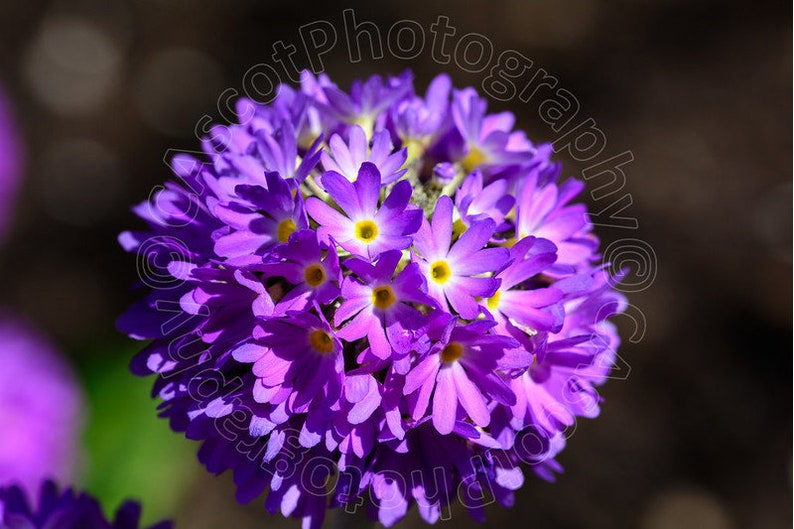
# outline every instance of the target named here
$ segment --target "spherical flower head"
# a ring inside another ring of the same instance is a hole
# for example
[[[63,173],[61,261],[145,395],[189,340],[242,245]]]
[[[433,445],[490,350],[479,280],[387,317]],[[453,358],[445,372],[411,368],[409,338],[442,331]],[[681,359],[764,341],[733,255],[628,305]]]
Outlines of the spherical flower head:
[[[157,375],[154,390],[173,429],[201,443],[198,457],[211,473],[234,472],[238,501],[245,503],[266,492],[266,510],[301,519],[308,529],[319,528],[328,507],[366,507],[371,517],[391,527],[415,504],[425,521],[435,523],[458,497],[475,520],[483,519],[483,498],[490,497],[509,507],[527,469],[549,481],[562,469],[556,459],[577,417],[596,417],[601,401],[596,388],[607,379],[620,340],[608,317],[626,308],[597,254],[598,244],[584,206],[574,202],[582,184],[572,180],[559,183],[560,165],[550,159],[550,145],[533,145],[514,125],[512,113],[489,114],[486,101],[470,88],[454,92],[448,75],[437,76],[423,96],[415,94],[410,72],[397,77],[370,77],[345,92],[324,75],[302,74],[300,87],[282,86],[269,106],[246,100],[237,105],[240,123],[217,129],[218,137],[203,141],[206,157],[177,156],[173,163],[177,179],[134,210],[148,223],[148,231],[128,232],[119,237],[126,250],[143,255],[159,282],[119,320],[119,327],[134,338],[152,340],[131,364],[136,375]]]
[[[73,372],[65,361],[48,341],[40,336],[29,326],[6,315],[0,315],[0,366],[0,477],[0,484],[17,483],[29,492],[34,492],[45,477],[68,481],[72,476],[74,463],[79,458],[78,439],[81,432],[82,395]]]
[[[71,489],[60,490],[51,480],[42,483],[39,496],[35,501],[31,500],[24,490],[17,486],[0,487],[0,527],[7,528],[46,529],[140,529],[141,508],[136,502],[127,502],[120,506],[111,520],[106,519],[101,506],[94,498],[84,493],[79,493]],[[160,522],[147,529],[172,529],[172,522]]]

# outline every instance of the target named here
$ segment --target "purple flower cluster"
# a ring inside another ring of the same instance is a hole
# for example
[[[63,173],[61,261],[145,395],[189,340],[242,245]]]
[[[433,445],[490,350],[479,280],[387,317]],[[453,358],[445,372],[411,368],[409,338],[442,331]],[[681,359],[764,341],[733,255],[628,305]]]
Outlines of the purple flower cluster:
[[[596,417],[601,399],[595,388],[608,377],[620,339],[608,318],[626,305],[597,254],[598,244],[584,206],[573,202],[583,185],[576,180],[560,180],[560,165],[550,160],[551,146],[532,144],[507,112],[488,114],[486,102],[472,89],[453,90],[448,76],[437,76],[424,96],[415,93],[410,73],[395,77],[372,77],[343,92],[325,76],[303,75],[300,88],[282,85],[270,105],[241,100],[237,107],[239,124],[214,126],[202,145],[205,156],[178,155],[171,161],[176,177],[134,210],[149,224],[145,231],[122,233],[120,243],[140,258],[147,295],[118,320],[120,328],[134,338],[151,341],[131,364],[136,375],[158,375],[153,388],[173,429],[201,442],[199,458],[212,473],[233,470],[239,501],[247,503],[267,491],[266,509],[303,519],[305,528],[318,528],[328,507],[367,508],[373,518],[390,527],[414,504],[428,523],[446,516],[451,501],[459,499],[475,519],[483,519],[483,506],[494,499],[507,507],[523,481],[522,464],[547,481],[562,469],[555,459],[577,417]]]
[[[137,503],[127,502],[119,508],[113,521],[106,520],[98,501],[84,493],[77,493],[71,489],[60,491],[53,482],[47,481],[42,485],[38,505],[31,505],[24,491],[16,486],[0,487],[0,528],[18,529],[138,529],[142,509]],[[169,522],[161,522],[148,529],[171,529],[173,525]]]

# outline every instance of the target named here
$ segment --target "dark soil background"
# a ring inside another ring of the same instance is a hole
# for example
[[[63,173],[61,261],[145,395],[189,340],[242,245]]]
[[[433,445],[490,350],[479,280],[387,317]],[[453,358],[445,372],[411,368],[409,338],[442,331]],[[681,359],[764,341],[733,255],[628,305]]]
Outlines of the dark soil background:
[[[789,528],[792,522],[792,317],[791,308],[792,8],[790,2],[522,0],[327,3],[244,1],[4,1],[0,2],[0,80],[9,94],[27,149],[25,178],[11,239],[0,255],[0,304],[26,315],[63,347],[79,367],[89,387],[110,358],[126,364],[132,348],[114,329],[114,320],[134,298],[128,287],[136,279],[135,258],[123,253],[115,241],[118,231],[138,225],[129,208],[169,175],[163,157],[168,149],[198,149],[194,126],[204,113],[219,119],[215,101],[226,87],[242,89],[244,72],[258,63],[270,63],[274,41],[301,45],[299,27],[322,18],[337,27],[339,42],[323,59],[326,72],[344,88],[355,77],[413,69],[421,91],[436,72],[448,71],[458,87],[480,85],[488,72],[471,73],[432,61],[429,42],[416,60],[398,60],[386,50],[383,59],[352,64],[347,54],[341,10],[353,7],[357,21],[374,21],[384,36],[398,19],[415,19],[425,30],[442,14],[457,31],[451,42],[472,31],[488,37],[496,51],[519,50],[576,96],[581,106],[579,118],[592,117],[609,140],[602,159],[631,150],[634,160],[623,167],[632,204],[624,213],[638,219],[637,230],[599,226],[604,243],[627,238],[643,240],[656,255],[654,284],[629,295],[634,314],[643,314],[646,324],[633,344],[630,318],[618,319],[626,343],[619,352],[627,366],[602,389],[606,401],[598,420],[581,421],[560,460],[567,470],[554,485],[530,478],[510,510],[489,506],[487,527],[688,529]],[[268,516],[258,504],[240,508],[234,502],[230,476],[213,479],[195,465],[167,481],[178,490],[171,507],[180,529],[298,527],[296,522]],[[514,101],[492,103],[491,110],[511,109],[534,141],[554,141],[559,135],[538,118],[537,104]],[[558,152],[568,174],[579,176],[589,163],[575,163],[566,151]],[[457,508],[451,521],[459,528],[478,526]],[[414,511],[400,527],[422,526]],[[106,467],[124,484],[128,472]],[[146,496],[131,485],[126,494]],[[133,434],[122,441],[135,446]]]

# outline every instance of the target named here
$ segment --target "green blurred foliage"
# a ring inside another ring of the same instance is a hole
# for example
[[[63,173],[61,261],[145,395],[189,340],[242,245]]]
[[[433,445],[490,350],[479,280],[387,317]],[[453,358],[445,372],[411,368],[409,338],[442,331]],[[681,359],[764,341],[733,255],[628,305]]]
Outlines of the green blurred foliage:
[[[108,513],[113,512],[125,499],[139,500],[143,506],[143,522],[148,523],[172,517],[190,490],[190,486],[200,468],[195,455],[196,446],[181,435],[171,431],[166,420],[157,417],[157,401],[150,398],[152,379],[137,378],[129,372],[128,364],[139,344],[125,343],[109,344],[97,354],[86,355],[90,360],[79,366],[88,399],[87,421],[84,439],[86,453],[83,461],[80,486],[97,497]]]

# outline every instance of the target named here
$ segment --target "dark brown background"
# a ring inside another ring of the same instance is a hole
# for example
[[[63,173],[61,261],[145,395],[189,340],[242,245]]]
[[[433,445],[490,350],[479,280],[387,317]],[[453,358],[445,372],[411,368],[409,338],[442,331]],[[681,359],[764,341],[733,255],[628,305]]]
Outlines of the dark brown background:
[[[599,229],[605,242],[629,236],[648,242],[659,259],[655,284],[629,299],[647,318],[647,332],[638,344],[627,343],[619,352],[631,367],[630,377],[606,384],[601,418],[583,422],[560,459],[568,471],[553,486],[530,478],[512,510],[488,508],[488,527],[511,523],[547,528],[783,528],[791,525],[791,119],[791,5],[785,1],[743,2],[663,0],[609,1],[365,2],[354,0],[321,8],[310,2],[140,1],[118,3],[97,1],[3,2],[0,9],[0,78],[10,94],[27,146],[27,171],[12,240],[0,257],[0,303],[27,315],[65,347],[80,365],[89,364],[120,342],[112,321],[132,299],[127,286],[136,278],[134,260],[116,247],[116,233],[137,223],[128,208],[169,175],[162,159],[167,148],[196,149],[193,126],[202,114],[213,113],[217,96],[226,87],[240,88],[244,72],[255,63],[270,62],[271,44],[278,40],[299,44],[299,26],[323,18],[342,30],[342,8],[355,8],[357,19],[375,21],[384,33],[397,20],[410,17],[428,28],[438,15],[447,15],[458,33],[479,32],[490,38],[497,50],[518,49],[560,80],[607,135],[610,154],[631,150],[636,160],[625,168],[639,230]],[[176,517],[180,528],[297,526],[265,515],[258,506],[236,507],[228,475],[216,481],[198,471],[189,481]],[[412,61],[384,60],[350,65],[343,41],[324,59],[327,73],[343,87],[355,76],[414,69],[421,90],[434,73],[447,69],[458,85],[479,84],[483,77],[433,63],[429,51]],[[534,140],[554,140],[555,134],[538,119],[535,106],[493,103],[492,109],[512,109]],[[567,173],[578,176],[583,167],[562,156]],[[458,510],[452,520],[459,527],[476,525]],[[402,526],[420,526],[414,512]],[[619,322],[626,337],[632,332],[626,320]]]

